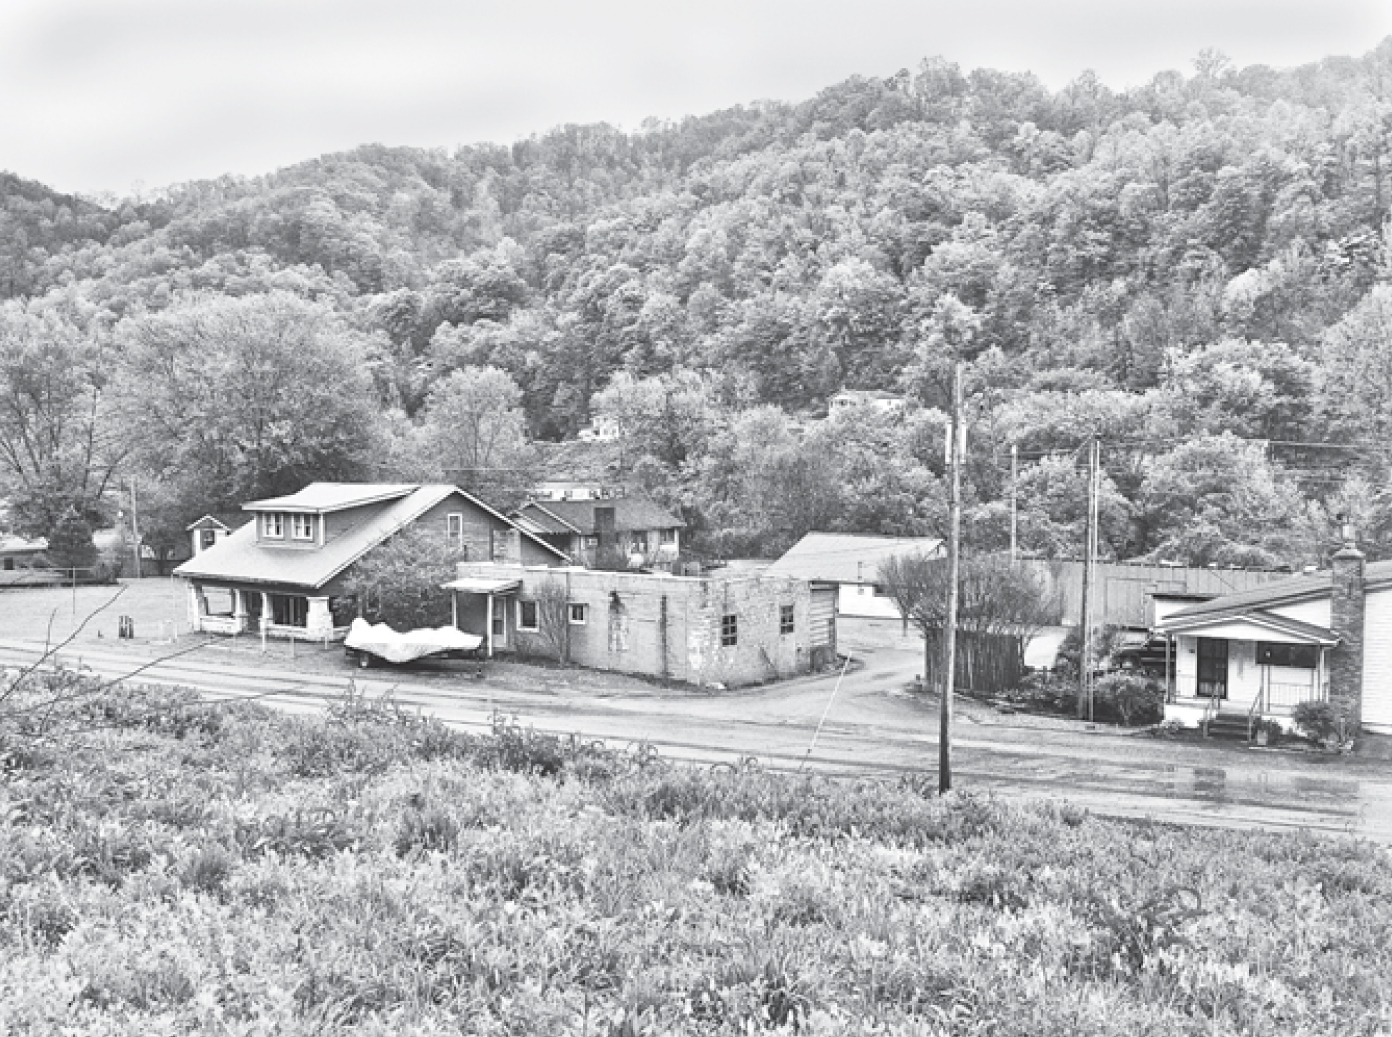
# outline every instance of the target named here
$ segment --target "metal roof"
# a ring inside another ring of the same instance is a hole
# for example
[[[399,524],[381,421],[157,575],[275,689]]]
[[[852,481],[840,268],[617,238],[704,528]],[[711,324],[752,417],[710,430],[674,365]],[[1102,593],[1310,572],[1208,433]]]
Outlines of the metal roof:
[[[256,524],[252,521],[176,568],[173,573],[182,577],[317,588],[322,587],[379,544],[452,495],[456,494],[513,528],[516,524],[474,497],[449,484],[413,486],[407,496],[390,501],[364,515],[362,520],[322,546],[297,548],[257,543]],[[557,558],[566,559],[565,554],[526,531],[521,534]],[[338,484],[314,484],[322,487]]]
[[[1236,623],[1249,625],[1298,642],[1320,644],[1331,646],[1339,643],[1341,637],[1330,629],[1263,610],[1248,608],[1177,619],[1175,615],[1168,618],[1156,628],[1165,634],[1194,634],[1204,630],[1221,637],[1221,627]]]
[[[1327,570],[1310,575],[1298,575],[1257,588],[1223,596],[1178,610],[1167,617],[1167,622],[1215,614],[1234,614],[1247,610],[1269,609],[1273,607],[1328,597],[1332,592],[1332,572]],[[1364,573],[1365,590],[1392,584],[1392,560],[1367,564]]]
[[[344,510],[373,503],[404,498],[420,488],[415,484],[374,484],[314,482],[291,495],[245,503],[242,510],[259,512],[278,511],[320,514]]]
[[[903,538],[824,533],[809,533],[765,570],[768,574],[847,584],[873,584],[879,582],[879,567],[893,557],[917,554],[933,557],[940,555],[943,541],[936,538]]]

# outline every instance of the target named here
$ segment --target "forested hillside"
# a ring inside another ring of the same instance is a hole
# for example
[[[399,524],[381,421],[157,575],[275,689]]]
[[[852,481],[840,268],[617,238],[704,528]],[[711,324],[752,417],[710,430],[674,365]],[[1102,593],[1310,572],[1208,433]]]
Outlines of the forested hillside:
[[[447,478],[504,501],[525,485],[545,443],[570,438],[599,411],[620,419],[623,473],[687,515],[697,548],[715,554],[777,551],[808,530],[935,533],[946,509],[941,481],[947,376],[955,357],[966,358],[971,408],[968,535],[983,550],[1006,543],[1014,445],[1022,546],[1052,556],[1081,550],[1087,441],[1101,436],[1105,468],[1102,537],[1106,553],[1224,564],[1311,564],[1327,554],[1345,512],[1372,555],[1392,553],[1388,426],[1392,419],[1392,39],[1369,54],[1288,70],[1232,67],[1206,51],[1192,76],[1163,72],[1144,87],[1116,94],[1088,75],[1055,92],[1028,75],[971,71],[934,59],[887,79],[852,78],[801,104],[763,103],[624,133],[606,126],[567,126],[513,145],[427,151],[368,146],[255,178],[185,184],[155,197],[100,203],[63,196],[14,176],[0,176],[0,466],[14,530],[36,533],[110,520],[110,489],[126,474],[141,479],[152,539],[173,542],[189,519],[319,478]],[[901,390],[915,403],[906,419],[854,412],[823,421],[828,397],[842,387]]]

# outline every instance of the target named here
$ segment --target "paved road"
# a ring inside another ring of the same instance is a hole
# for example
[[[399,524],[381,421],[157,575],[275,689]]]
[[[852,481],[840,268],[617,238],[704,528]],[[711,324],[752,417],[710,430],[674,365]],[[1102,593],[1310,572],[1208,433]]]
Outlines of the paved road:
[[[358,671],[330,664],[325,672],[248,665],[223,646],[87,643],[62,654],[66,663],[83,665],[108,678],[124,678],[145,665],[137,680],[195,688],[211,698],[255,698],[288,711],[313,712],[342,695],[352,681],[370,697],[391,692],[398,702],[465,728],[484,729],[496,709],[540,730],[605,739],[618,746],[647,740],[668,757],[702,762],[756,756],[765,766],[887,776],[906,771],[936,772],[936,705],[905,692],[904,686],[919,670],[919,645],[891,624],[848,623],[841,635],[857,662],[843,677],[823,675],[745,691],[709,694],[661,689],[638,690],[628,681],[620,692],[536,690],[454,672]],[[1087,731],[1068,724],[1041,728],[964,703],[953,740],[957,788],[986,788],[1005,796],[1065,799],[1099,814],[1201,825],[1295,829],[1350,834],[1392,845],[1392,770],[1385,762],[1249,750],[1237,746],[1170,742],[1110,729]],[[41,647],[31,640],[0,640],[0,665],[15,667],[38,659]]]

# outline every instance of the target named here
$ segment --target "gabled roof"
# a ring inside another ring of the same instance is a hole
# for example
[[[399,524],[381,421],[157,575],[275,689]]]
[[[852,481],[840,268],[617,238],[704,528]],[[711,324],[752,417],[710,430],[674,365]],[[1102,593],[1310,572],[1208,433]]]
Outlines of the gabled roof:
[[[231,527],[226,523],[210,514],[206,514],[203,516],[186,526],[186,531],[192,531],[206,529],[220,529],[224,531],[230,531]]]
[[[1267,610],[1276,607],[1326,598],[1332,594],[1332,571],[1323,571],[1314,574],[1293,576],[1258,588],[1221,596],[1177,610],[1167,618],[1167,623],[1210,615],[1236,615],[1255,610]],[[1366,564],[1364,575],[1365,591],[1392,586],[1392,560]]]
[[[289,549],[257,543],[256,524],[252,521],[175,569],[173,574],[188,578],[224,579],[229,581],[300,586],[317,590],[384,541],[451,496],[456,494],[510,527],[519,528],[499,512],[454,486],[438,484],[410,487],[407,495],[395,499],[378,497],[383,506],[366,511],[361,520],[316,549]],[[568,556],[523,529],[521,533],[551,555],[564,560]],[[333,500],[335,495],[326,492],[318,499]],[[350,493],[336,495],[338,500],[349,499]],[[313,484],[322,487],[338,484]]]
[[[848,584],[873,584],[879,582],[879,567],[893,557],[918,554],[933,558],[941,552],[942,540],[934,538],[888,537],[825,533],[809,533],[765,571],[770,574]]]
[[[412,484],[370,484],[315,482],[290,495],[246,503],[242,510],[258,512],[276,511],[315,514],[329,513],[380,502],[405,498],[422,487]]]
[[[1231,611],[1179,618],[1171,616],[1158,626],[1165,634],[1184,634],[1209,636],[1234,640],[1278,640],[1330,646],[1337,645],[1341,639],[1337,633],[1327,628],[1276,614],[1265,610],[1248,608]]]
[[[595,512],[597,508],[613,508],[615,533],[684,528],[685,524],[652,501],[642,497],[626,496],[617,498],[564,501],[529,502],[518,511],[518,518],[525,518],[550,534],[596,535]]]

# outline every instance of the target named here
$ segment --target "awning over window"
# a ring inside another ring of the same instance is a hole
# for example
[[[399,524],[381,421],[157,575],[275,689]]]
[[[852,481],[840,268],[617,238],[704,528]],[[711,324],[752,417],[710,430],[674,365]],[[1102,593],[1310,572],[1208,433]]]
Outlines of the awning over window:
[[[477,577],[464,577],[442,585],[443,589],[467,593],[493,595],[510,593],[519,589],[521,581],[517,579],[492,579]]]

